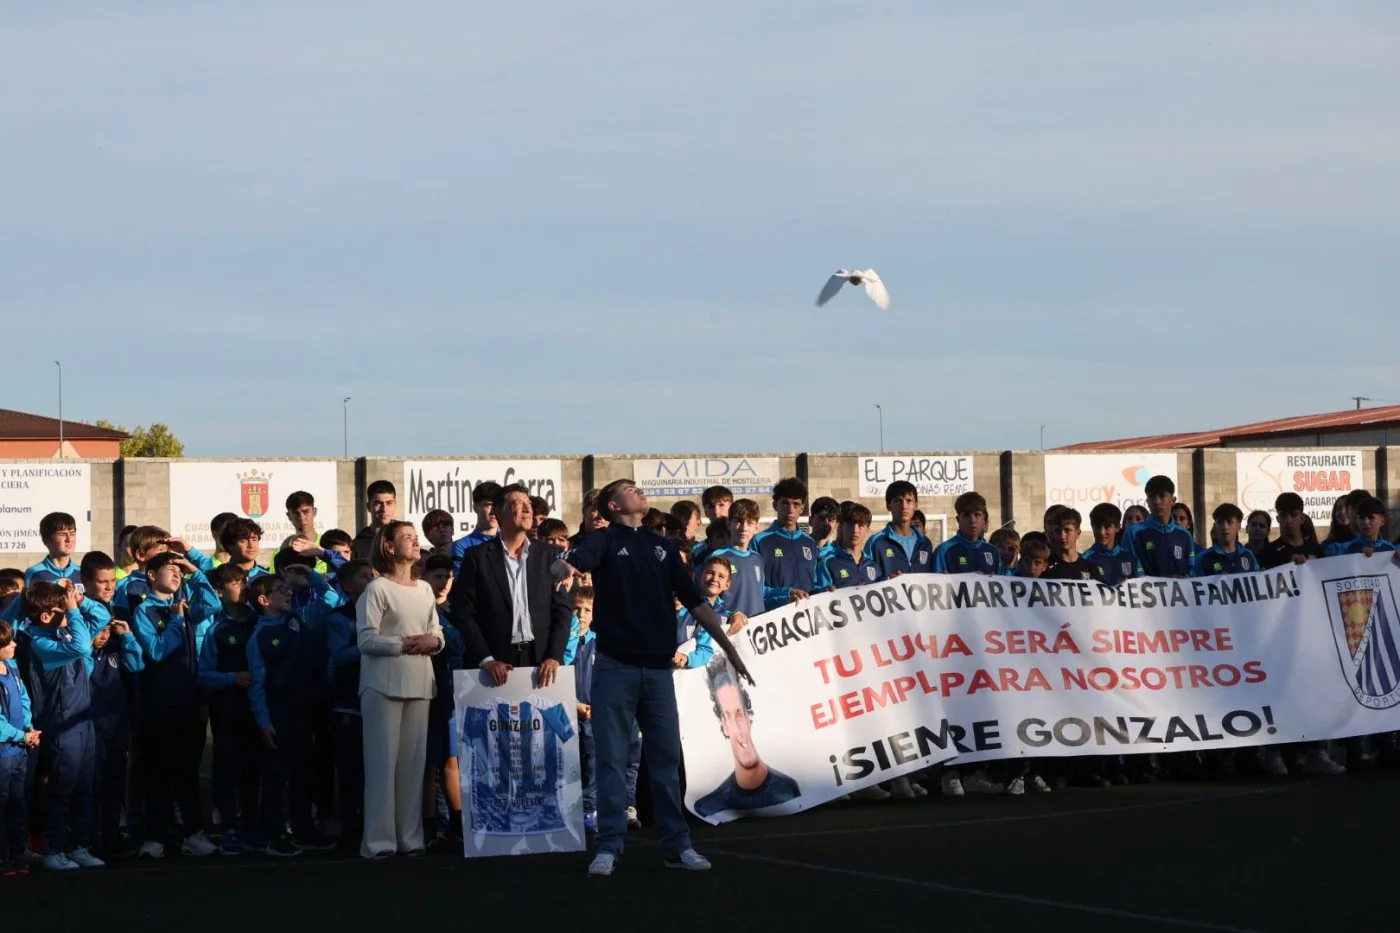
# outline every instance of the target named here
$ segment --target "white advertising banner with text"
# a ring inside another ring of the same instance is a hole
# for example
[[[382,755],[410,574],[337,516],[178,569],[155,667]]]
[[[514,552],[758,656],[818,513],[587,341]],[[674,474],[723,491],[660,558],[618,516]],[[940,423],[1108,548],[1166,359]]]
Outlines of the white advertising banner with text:
[[[1330,522],[1335,500],[1355,490],[1367,488],[1362,452],[1354,450],[1313,449],[1309,450],[1263,452],[1243,451],[1236,453],[1238,505],[1247,514],[1255,510],[1267,511],[1273,518],[1277,517],[1274,508],[1276,497],[1285,492],[1297,493],[1303,500],[1305,511],[1317,526],[1326,527]]]
[[[45,555],[47,550],[39,535],[39,522],[49,512],[63,512],[72,515],[76,524],[76,549],[80,554],[91,549],[91,475],[89,464],[57,461],[52,463],[0,462],[0,553]]]
[[[1262,573],[1187,579],[1134,579],[1115,589],[1095,583],[980,576],[906,575],[888,582],[829,593],[754,618],[738,638],[757,686],[740,690],[722,666],[676,674],[688,779],[687,804],[701,817],[716,823],[754,812],[770,815],[794,812],[954,756],[961,760],[1163,752],[1331,739],[1400,729],[1400,569],[1388,554],[1325,559]]]
[[[452,514],[457,524],[457,536],[468,534],[475,529],[476,519],[472,504],[472,490],[482,482],[493,481],[503,486],[519,483],[533,496],[538,496],[548,501],[552,517],[560,517],[563,484],[561,460],[451,460],[405,461],[403,465],[403,482],[398,491],[398,517],[412,523],[421,530],[421,521],[430,510],[441,509]]]
[[[892,457],[861,457],[858,461],[858,497],[883,499],[888,485],[896,481],[907,481],[914,485],[921,500],[933,496],[959,496],[973,489],[973,458],[969,456],[912,455]]]
[[[642,492],[650,497],[699,498],[706,488],[717,485],[726,487],[736,497],[758,498],[761,509],[770,508],[773,488],[779,480],[780,458],[710,457],[673,459],[639,459],[633,461],[633,481]]]
[[[211,518],[226,511],[255,521],[263,528],[262,551],[274,551],[296,531],[286,514],[286,499],[292,492],[303,491],[312,494],[317,510],[316,527],[319,532],[336,527],[338,513],[337,464],[333,461],[261,461],[257,462],[174,462],[169,467],[171,534],[209,555],[218,549],[210,531]],[[155,516],[134,516],[142,522],[156,522]]]

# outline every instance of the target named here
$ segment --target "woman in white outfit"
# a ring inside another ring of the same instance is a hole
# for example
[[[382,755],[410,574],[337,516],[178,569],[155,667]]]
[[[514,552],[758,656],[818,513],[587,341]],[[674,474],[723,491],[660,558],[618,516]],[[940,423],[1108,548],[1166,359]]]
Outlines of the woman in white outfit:
[[[413,577],[413,565],[421,558],[417,534],[412,523],[397,521],[384,525],[375,538],[370,559],[377,574],[357,602],[358,644],[362,658],[359,692],[362,715],[365,783],[364,822],[361,855],[366,858],[388,858],[397,853],[413,856],[424,852],[423,813],[424,783],[429,705],[435,694],[435,680],[431,656],[442,650],[444,642],[431,585]]]

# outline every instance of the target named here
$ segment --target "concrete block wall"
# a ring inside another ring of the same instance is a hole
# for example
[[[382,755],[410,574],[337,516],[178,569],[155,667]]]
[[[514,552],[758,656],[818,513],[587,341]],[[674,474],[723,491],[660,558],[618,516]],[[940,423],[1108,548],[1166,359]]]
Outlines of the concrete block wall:
[[[559,463],[554,515],[574,529],[581,519],[581,501],[586,490],[617,478],[633,478],[634,460],[704,458],[776,458],[780,476],[799,476],[807,483],[812,499],[826,494],[839,500],[857,498],[879,516],[886,513],[883,497],[858,497],[862,456],[912,456],[901,452],[875,453],[778,453],[593,455],[567,458],[445,457],[416,459],[461,464],[461,475],[474,475],[470,463],[481,461],[507,461],[527,470],[532,462]],[[111,552],[119,529],[126,524],[171,524],[170,460],[91,460],[92,547]],[[972,456],[974,488],[987,499],[992,528],[1014,519],[1021,534],[1040,528],[1047,499],[1045,451],[921,452],[919,456]],[[1267,450],[1202,449],[1178,451],[1178,498],[1190,504],[1196,516],[1197,540],[1209,543],[1209,512],[1220,502],[1239,500],[1236,455],[1256,455]],[[401,517],[408,511],[404,472],[405,458],[336,459],[337,514],[321,514],[320,525],[354,532],[365,524],[364,490],[373,480],[388,479],[399,489]],[[1390,505],[1389,537],[1400,534],[1400,447],[1361,449],[1366,486]],[[919,503],[928,516],[946,516],[946,535],[956,530],[952,496],[932,496]],[[42,553],[12,552],[0,554],[0,567],[27,567],[42,559]],[[771,513],[771,496],[756,495],[765,516]],[[676,499],[654,496],[654,505],[666,510]],[[311,458],[283,458],[282,462],[309,462]],[[258,460],[271,466],[279,460]],[[1131,458],[1133,452],[1115,452]]]

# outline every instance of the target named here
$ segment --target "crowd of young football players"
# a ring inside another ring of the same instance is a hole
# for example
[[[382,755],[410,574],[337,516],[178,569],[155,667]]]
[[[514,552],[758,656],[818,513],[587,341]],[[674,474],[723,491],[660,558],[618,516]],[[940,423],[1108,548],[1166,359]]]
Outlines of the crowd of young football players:
[[[366,806],[359,690],[364,601],[398,505],[393,484],[378,480],[366,489],[370,525],[358,534],[317,530],[314,499],[298,491],[285,504],[296,531],[263,567],[263,531],[257,523],[225,512],[211,522],[217,553],[204,554],[155,525],[124,528],[115,553],[75,554],[77,522],[64,512],[45,515],[38,529],[49,556],[25,571],[0,570],[0,865],[5,875],[98,868],[115,858],[161,858],[172,844],[185,856],[284,855],[359,844]],[[1156,476],[1146,484],[1146,508],[1098,504],[1087,517],[1094,544],[1079,550],[1086,516],[1061,505],[1046,510],[1043,529],[1019,534],[1008,524],[989,533],[987,502],[974,491],[956,499],[957,532],[938,544],[926,537],[915,486],[896,481],[885,490],[890,522],[874,531],[868,507],[824,497],[811,502],[801,479],[784,479],[772,491],[773,524],[760,530],[760,504],[719,487],[646,516],[645,527],[674,540],[731,636],[755,616],[816,592],[866,584],[909,573],[978,573],[1119,584],[1133,576],[1178,577],[1241,573],[1338,555],[1395,550],[1384,537],[1385,504],[1362,490],[1337,499],[1328,533],[1320,539],[1295,493],[1276,500],[1277,535],[1270,515],[1224,503],[1213,509],[1206,547],[1169,477]],[[1342,773],[1347,767],[1396,758],[1393,736],[1372,736],[1333,745],[1269,746],[1246,751],[1019,761],[942,769],[929,775],[943,794],[1048,792],[1058,787],[1231,774],[1237,767],[1275,776]],[[430,586],[441,616],[443,641],[432,657],[438,692],[431,711],[423,792],[427,848],[461,837],[461,804],[453,736],[451,676],[465,653],[448,611],[453,579],[466,552],[496,534],[493,506],[518,488],[483,482],[474,492],[475,531],[454,541],[457,518],[438,509],[420,524],[427,543],[412,572]],[[575,665],[579,721],[587,738],[590,672],[595,650],[592,592],[586,579],[574,582],[572,629],[562,663]],[[560,551],[607,524],[594,492],[583,500],[583,523],[574,535],[534,497],[533,537]],[[715,653],[712,638],[682,611],[677,620],[676,669],[704,667]],[[868,799],[925,796],[922,780],[902,778],[855,795]],[[635,796],[641,744],[638,736],[628,772],[628,824],[639,825]],[[593,778],[584,741],[585,819],[593,829]],[[206,751],[213,752],[210,788],[199,777]]]

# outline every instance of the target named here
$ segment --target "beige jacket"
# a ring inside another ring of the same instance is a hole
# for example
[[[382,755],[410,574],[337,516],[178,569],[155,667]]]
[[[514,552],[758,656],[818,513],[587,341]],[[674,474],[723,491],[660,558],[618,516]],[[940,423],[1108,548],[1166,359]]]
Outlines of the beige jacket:
[[[359,693],[372,689],[387,697],[402,699],[432,699],[437,691],[431,656],[402,654],[402,639],[407,636],[430,634],[437,638],[438,646],[434,653],[442,651],[444,640],[434,597],[429,583],[419,580],[412,586],[405,586],[383,577],[372,580],[357,602],[357,638],[362,658]]]

